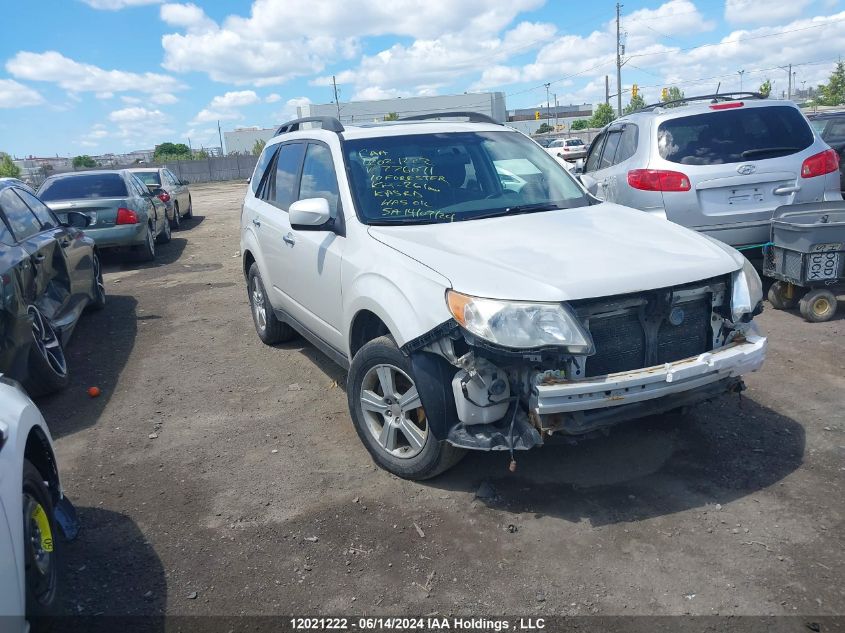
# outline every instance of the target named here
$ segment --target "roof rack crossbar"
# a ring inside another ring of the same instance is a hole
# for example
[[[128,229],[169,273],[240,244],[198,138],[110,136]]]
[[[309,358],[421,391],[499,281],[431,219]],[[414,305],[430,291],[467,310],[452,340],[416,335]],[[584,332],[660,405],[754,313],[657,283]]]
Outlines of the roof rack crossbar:
[[[400,121],[419,121],[444,118],[448,118],[465,117],[471,122],[487,123],[497,125],[503,125],[489,116],[478,112],[458,111],[451,111],[449,112],[432,113],[415,115],[401,118]]]
[[[323,130],[339,133],[343,132],[345,129],[341,123],[337,118],[329,116],[316,116],[300,118],[282,124],[276,131],[275,136],[285,133],[301,130],[301,124],[309,122],[316,123],[320,123]]]
[[[710,100],[715,101],[729,101],[738,98],[742,98],[765,99],[763,95],[757,92],[726,92],[706,95],[687,97],[666,102],[658,102],[644,106],[635,111],[638,112],[652,110],[658,107],[662,107],[695,101]]]

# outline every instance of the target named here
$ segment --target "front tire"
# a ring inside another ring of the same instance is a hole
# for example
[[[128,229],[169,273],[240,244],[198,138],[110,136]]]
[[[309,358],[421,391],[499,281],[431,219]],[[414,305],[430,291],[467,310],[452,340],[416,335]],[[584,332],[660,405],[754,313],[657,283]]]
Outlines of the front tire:
[[[52,498],[41,474],[28,460],[24,460],[22,488],[23,500],[24,544],[26,606],[26,614],[28,618],[52,615],[58,603],[58,554],[57,549],[59,542],[53,508]]]
[[[810,291],[801,298],[799,304],[799,308],[802,315],[808,322],[824,322],[830,320],[835,315],[838,305],[838,301],[833,293],[825,289],[815,289]]]
[[[144,243],[139,247],[139,257],[142,262],[151,262],[155,260],[156,252],[156,242],[153,229],[152,227],[148,225],[148,229]]]
[[[178,202],[174,202],[174,216],[172,221],[170,221],[170,226],[172,230],[180,230],[181,219]]]
[[[360,439],[376,463],[387,471],[405,479],[420,480],[432,478],[455,465],[466,452],[436,438],[431,430],[415,384],[409,359],[400,351],[391,337],[383,336],[367,343],[355,354],[348,373],[347,390],[350,413]]]
[[[159,234],[157,238],[158,243],[163,244],[170,243],[172,236],[172,231],[170,222],[166,216],[166,212],[165,215],[162,230]]]
[[[270,345],[288,341],[295,337],[296,333],[288,324],[282,322],[277,318],[269,301],[258,267],[257,263],[253,263],[248,273],[248,289],[251,311],[256,331],[259,337],[265,344]]]
[[[25,382],[25,387],[30,396],[45,395],[63,389],[68,383],[68,370],[65,356],[61,340],[48,320],[44,317],[36,306],[30,305],[27,312],[32,320],[32,335],[34,340],[30,350],[28,372]]]
[[[779,310],[783,310],[794,309],[799,303],[798,289],[784,281],[775,281],[769,289],[767,296],[769,301],[774,309]]]
[[[101,263],[98,254],[94,253],[93,258],[93,294],[94,298],[88,307],[92,311],[98,311],[104,308],[106,304],[106,291],[104,283]]]

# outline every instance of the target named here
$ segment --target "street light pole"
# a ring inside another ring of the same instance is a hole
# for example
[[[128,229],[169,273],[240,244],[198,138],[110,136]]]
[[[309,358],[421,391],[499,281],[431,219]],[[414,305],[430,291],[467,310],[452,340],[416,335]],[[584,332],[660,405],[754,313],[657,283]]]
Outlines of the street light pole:
[[[742,69],[737,71],[739,75],[740,81],[740,92],[742,92],[743,86],[743,76],[746,70]]]
[[[621,71],[622,63],[621,40],[620,22],[621,18],[621,9],[623,5],[617,2],[616,7],[616,49],[617,57],[616,61],[617,69],[617,116],[622,116],[622,102]]]
[[[548,127],[550,124],[550,92],[549,94],[550,83],[545,83],[544,85],[546,89],[547,95],[547,110],[546,123]]]

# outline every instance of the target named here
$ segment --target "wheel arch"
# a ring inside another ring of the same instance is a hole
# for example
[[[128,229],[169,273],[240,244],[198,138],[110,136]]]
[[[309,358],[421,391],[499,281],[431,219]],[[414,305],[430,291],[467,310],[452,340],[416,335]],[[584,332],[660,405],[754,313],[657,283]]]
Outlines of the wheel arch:
[[[54,503],[59,501],[61,494],[61,488],[56,459],[49,440],[44,430],[35,425],[28,433],[23,457],[30,462],[38,471],[47,483]]]
[[[361,347],[370,341],[384,335],[392,335],[386,323],[379,316],[369,309],[361,309],[354,315],[349,331],[349,343],[350,361]]]

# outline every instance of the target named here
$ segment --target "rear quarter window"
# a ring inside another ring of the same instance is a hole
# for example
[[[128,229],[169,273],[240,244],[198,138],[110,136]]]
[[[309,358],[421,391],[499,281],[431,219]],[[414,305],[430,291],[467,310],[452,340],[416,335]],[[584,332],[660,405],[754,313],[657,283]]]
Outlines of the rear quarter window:
[[[705,165],[731,163],[780,157],[800,152],[813,144],[813,134],[808,123],[801,113],[791,106],[769,106],[731,109],[704,113],[664,121],[658,128],[658,150],[661,157],[671,162],[690,165]]]
[[[43,201],[52,201],[70,199],[112,198],[125,198],[128,194],[126,185],[120,174],[110,173],[108,174],[82,174],[73,176],[56,178],[52,180],[48,179],[42,186],[38,193],[38,197]]]

